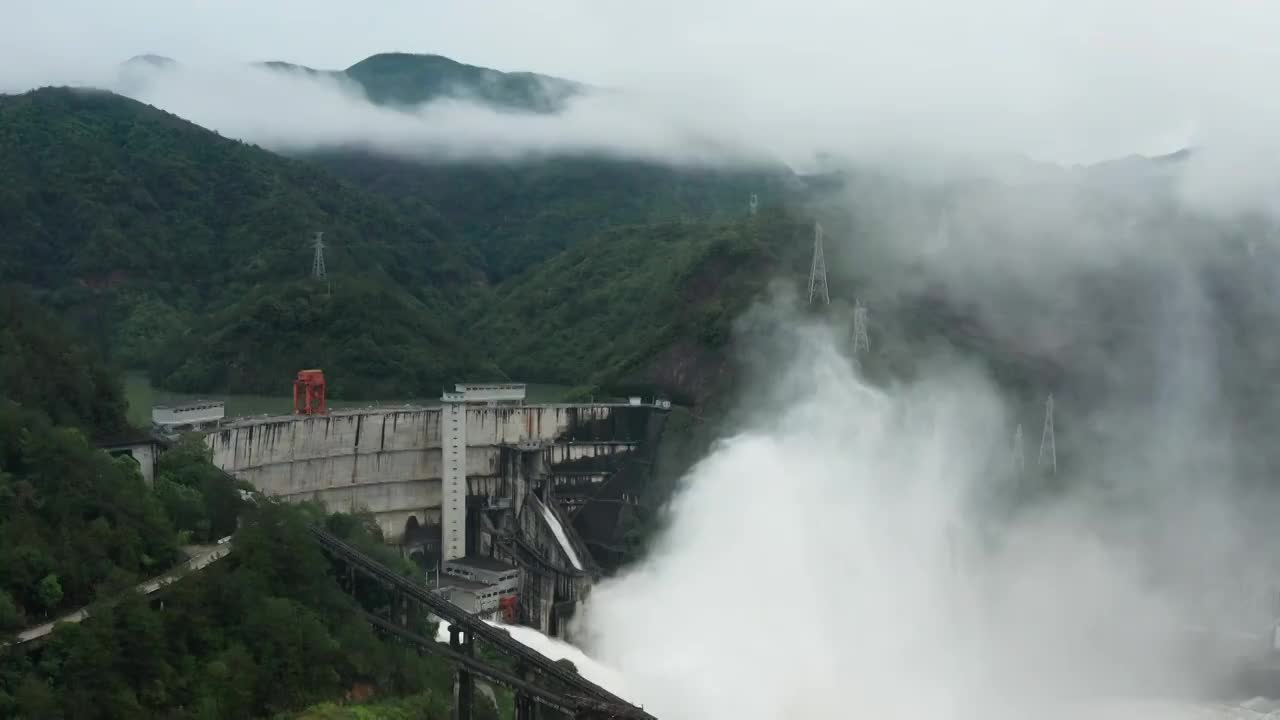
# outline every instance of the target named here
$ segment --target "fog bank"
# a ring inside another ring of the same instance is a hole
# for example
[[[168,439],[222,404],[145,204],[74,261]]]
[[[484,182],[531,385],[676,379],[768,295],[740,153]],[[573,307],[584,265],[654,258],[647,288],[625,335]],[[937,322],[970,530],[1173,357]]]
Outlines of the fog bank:
[[[1151,464],[1154,449],[1200,436],[1214,442],[1213,414],[1189,394],[1171,393],[1162,404],[1125,403],[1090,410],[1135,422],[1141,430],[1098,442],[1051,477],[1035,470],[1040,418],[1022,416],[974,364],[941,358],[918,381],[877,389],[867,384],[844,354],[838,334],[775,306],[756,311],[765,341],[752,393],[755,412],[688,473],[669,509],[670,524],[645,561],[595,589],[575,629],[590,654],[617,669],[654,715],[666,718],[954,718],[958,720],[1049,717],[1117,697],[1192,698],[1223,690],[1224,654],[1188,628],[1227,620],[1265,637],[1270,622],[1260,587],[1242,589],[1212,608],[1215,591],[1263,566],[1246,543],[1235,493],[1225,481],[1194,489],[1185,482],[1206,468],[1180,469],[1188,458],[1221,461],[1184,445]],[[1012,471],[1010,443],[1014,422],[1027,423],[1028,473]],[[1202,362],[1167,382],[1204,384]],[[1073,432],[1080,418],[1058,420]],[[1230,475],[1229,465],[1209,469]]]

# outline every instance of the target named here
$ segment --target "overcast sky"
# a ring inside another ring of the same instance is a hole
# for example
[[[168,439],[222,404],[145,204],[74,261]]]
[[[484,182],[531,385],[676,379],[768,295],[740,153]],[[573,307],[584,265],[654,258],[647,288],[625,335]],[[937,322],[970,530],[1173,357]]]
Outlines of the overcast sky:
[[[67,59],[105,61],[149,52],[191,61],[282,59],[323,68],[343,68],[371,54],[393,50],[447,55],[468,62],[506,69],[533,69],[601,80],[638,59],[616,44],[631,34],[633,10],[625,3],[556,1],[535,3],[500,0],[475,3],[432,0],[376,0],[367,3],[291,0],[5,0],[17,22],[7,23],[6,51],[37,55],[54,52]]]
[[[942,138],[958,147],[1022,152],[1063,161],[1093,160],[1133,152],[1160,152],[1210,135],[1272,144],[1280,109],[1270,89],[1280,67],[1280,6],[1265,0],[850,0],[843,2],[812,0],[572,0],[448,2],[437,0],[375,0],[366,3],[286,0],[0,0],[0,87],[56,81],[87,66],[99,66],[149,51],[196,63],[280,59],[326,68],[341,68],[379,51],[433,52],[500,69],[534,70],[601,84],[665,90],[674,105],[707,103],[705,112],[730,116],[738,134],[908,141]]]

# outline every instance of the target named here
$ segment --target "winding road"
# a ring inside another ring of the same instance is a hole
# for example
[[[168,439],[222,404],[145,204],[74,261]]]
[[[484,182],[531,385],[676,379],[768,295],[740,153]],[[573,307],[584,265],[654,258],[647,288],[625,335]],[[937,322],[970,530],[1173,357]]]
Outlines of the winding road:
[[[188,557],[187,561],[160,575],[139,583],[135,588],[140,594],[149,595],[185,576],[188,572],[200,570],[229,554],[232,549],[230,535],[211,545],[190,545],[182,548]],[[48,622],[28,628],[18,633],[13,643],[0,643],[0,646],[26,643],[47,636],[60,623],[79,623],[90,615],[86,606]]]

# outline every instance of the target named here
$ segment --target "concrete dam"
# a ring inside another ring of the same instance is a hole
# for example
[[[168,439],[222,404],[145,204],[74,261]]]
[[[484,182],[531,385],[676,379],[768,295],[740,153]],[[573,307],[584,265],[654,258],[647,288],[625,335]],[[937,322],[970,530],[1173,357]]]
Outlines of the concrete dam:
[[[435,573],[432,579],[451,591],[456,602],[473,605],[477,614],[524,622],[554,635],[599,571],[583,535],[607,543],[623,506],[636,503],[671,404],[666,401],[569,404],[526,404],[521,384],[460,385],[443,395],[441,405],[340,411],[324,414],[239,419],[206,434],[214,465],[254,485],[262,493],[292,501],[318,500],[330,511],[369,512],[386,539]]]

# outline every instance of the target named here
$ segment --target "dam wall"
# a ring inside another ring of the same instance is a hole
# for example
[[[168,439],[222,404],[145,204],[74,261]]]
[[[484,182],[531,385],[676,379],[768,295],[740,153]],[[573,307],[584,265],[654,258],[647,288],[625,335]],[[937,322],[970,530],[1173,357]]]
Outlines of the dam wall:
[[[262,493],[294,501],[319,500],[331,511],[371,511],[388,541],[399,542],[410,517],[422,525],[439,525],[445,474],[442,431],[443,407],[423,407],[337,411],[327,415],[246,418],[226,425],[204,436],[216,466],[252,484]],[[467,495],[491,498],[523,498],[525,480],[508,457],[512,452],[541,453],[548,467],[631,451],[645,440],[651,406],[600,404],[466,405],[465,464]]]

